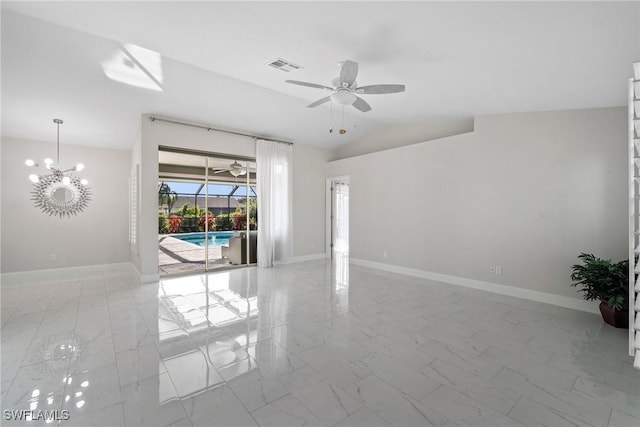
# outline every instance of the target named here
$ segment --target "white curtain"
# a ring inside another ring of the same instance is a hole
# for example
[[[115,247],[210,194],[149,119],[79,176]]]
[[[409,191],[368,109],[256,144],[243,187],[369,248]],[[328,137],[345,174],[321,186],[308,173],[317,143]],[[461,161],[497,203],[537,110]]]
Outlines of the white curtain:
[[[270,267],[275,263],[287,261],[292,255],[292,146],[288,144],[262,140],[256,140],[257,182],[258,236],[257,258],[259,267]]]

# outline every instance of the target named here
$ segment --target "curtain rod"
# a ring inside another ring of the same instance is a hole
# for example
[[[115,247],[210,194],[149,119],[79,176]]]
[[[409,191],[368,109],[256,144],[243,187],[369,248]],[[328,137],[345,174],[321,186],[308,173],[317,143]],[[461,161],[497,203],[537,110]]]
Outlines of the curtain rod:
[[[267,140],[286,144],[293,145],[293,143],[291,142],[276,140],[243,133],[225,130],[212,127],[194,124],[168,119],[153,116],[149,116],[149,118],[152,122],[159,121],[186,126],[189,126],[204,129],[208,131],[216,131],[231,134],[242,136]]]

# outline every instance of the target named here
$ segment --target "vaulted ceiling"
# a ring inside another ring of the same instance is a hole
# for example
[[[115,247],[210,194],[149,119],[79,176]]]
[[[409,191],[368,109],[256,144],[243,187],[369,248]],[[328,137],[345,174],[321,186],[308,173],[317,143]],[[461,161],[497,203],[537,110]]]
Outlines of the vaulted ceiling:
[[[391,145],[401,145],[471,130],[475,115],[513,112],[618,106],[626,104],[627,80],[632,75],[631,62],[640,59],[640,2],[184,2],[2,2],[2,136],[49,141],[56,135],[52,118],[62,118],[61,142],[129,150],[143,112],[284,140],[336,149],[385,135]],[[312,109],[305,106],[327,94],[321,90],[287,84],[286,78],[329,85],[338,72],[337,62],[347,59],[359,62],[358,84],[399,83],[407,85],[405,93],[365,96],[374,110],[363,114],[349,106],[344,110],[329,103]],[[107,78],[103,67],[129,43],[158,53],[161,59],[162,91],[132,86]],[[266,65],[275,58],[284,58],[304,68],[286,73]],[[329,132],[330,125],[348,133]]]

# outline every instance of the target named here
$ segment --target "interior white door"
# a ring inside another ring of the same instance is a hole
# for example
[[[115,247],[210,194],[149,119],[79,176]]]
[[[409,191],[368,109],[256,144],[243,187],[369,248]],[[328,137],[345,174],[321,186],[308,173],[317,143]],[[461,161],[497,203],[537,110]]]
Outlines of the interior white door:
[[[334,259],[338,253],[341,256],[348,256],[349,252],[349,182],[346,178],[332,181],[332,199],[331,216],[332,220],[331,239],[332,256]]]

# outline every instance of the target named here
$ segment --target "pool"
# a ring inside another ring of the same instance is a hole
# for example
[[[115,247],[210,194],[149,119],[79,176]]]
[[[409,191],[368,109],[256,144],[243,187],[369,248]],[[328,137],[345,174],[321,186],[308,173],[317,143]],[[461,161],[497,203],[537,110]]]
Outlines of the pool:
[[[234,236],[234,232],[210,232],[208,236],[208,246],[211,248],[218,248],[222,246],[229,246],[229,238]],[[199,233],[175,234],[171,236],[178,239],[201,246],[205,246],[205,235],[204,231]]]

